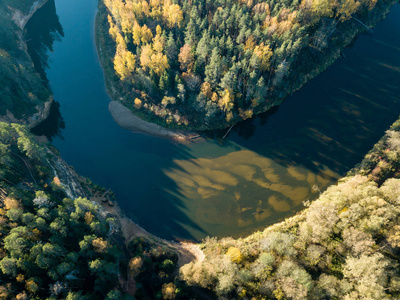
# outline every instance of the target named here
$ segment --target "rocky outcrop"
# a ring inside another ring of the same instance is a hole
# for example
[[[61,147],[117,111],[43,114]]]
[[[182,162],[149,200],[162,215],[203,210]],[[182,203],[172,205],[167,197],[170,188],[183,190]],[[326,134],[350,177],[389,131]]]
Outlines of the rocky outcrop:
[[[87,196],[80,182],[80,178],[72,168],[62,160],[62,158],[52,152],[53,156],[51,163],[50,163],[53,169],[54,178],[58,178],[57,182],[63,189],[69,198],[73,199],[81,197],[87,197]]]
[[[39,0],[34,2],[28,14],[25,14],[20,11],[21,10],[10,8],[13,12],[12,19],[18,27],[22,30],[23,30],[30,19],[36,12],[38,10],[45,5],[48,1],[49,0]]]
[[[8,110],[7,111],[5,115],[0,116],[0,122],[12,123],[16,123],[25,125],[29,128],[32,128],[36,126],[42,122],[48,117],[50,110],[50,108],[53,102],[53,97],[49,97],[48,101],[44,102],[42,106],[36,106],[36,108],[37,112],[31,116],[28,117],[24,119],[17,119],[14,115],[13,113]]]

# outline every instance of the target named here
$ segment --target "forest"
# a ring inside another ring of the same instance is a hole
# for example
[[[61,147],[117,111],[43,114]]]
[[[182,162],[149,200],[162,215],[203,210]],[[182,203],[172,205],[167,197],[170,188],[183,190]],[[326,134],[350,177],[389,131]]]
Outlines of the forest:
[[[111,95],[140,116],[165,126],[195,129],[209,129],[222,128],[239,121],[247,119],[276,105],[285,97],[329,65],[339,54],[341,49],[350,42],[356,34],[368,28],[366,24],[372,23],[378,11],[393,4],[389,1],[365,0],[314,0],[291,1],[223,0],[216,1],[200,0],[150,0],[103,0],[98,18],[98,45]]]
[[[104,193],[105,189],[94,184],[88,179],[75,174],[61,163],[56,149],[45,144],[38,142],[25,126],[0,122],[0,299],[68,299],[106,299],[110,300],[131,299],[128,292],[129,286],[133,283],[138,297],[147,299],[155,297],[162,299],[162,289],[166,293],[173,280],[177,261],[177,251],[155,238],[154,240],[140,236],[127,240],[122,233],[119,214],[109,212],[100,204],[92,200],[99,192]],[[188,296],[184,284],[180,291],[173,292],[184,299]],[[71,191],[67,183],[73,181],[78,191]],[[61,175],[70,172],[70,176]]]
[[[1,280],[0,293],[2,299],[30,299],[35,297],[39,299],[55,299],[63,294],[68,299],[77,299],[91,294],[105,295],[115,288],[117,280],[118,268],[121,252],[115,244],[110,246],[110,235],[112,227],[112,219],[105,220],[93,203],[83,198],[72,200],[67,198],[59,178],[51,178],[52,168],[51,161],[54,153],[35,142],[25,127],[15,124],[0,123],[1,181],[1,201],[0,216],[1,240],[0,259]]]
[[[16,8],[24,14],[31,12],[33,1],[5,0],[0,5],[0,116],[10,118],[0,126],[0,299],[109,299],[357,299],[400,299],[400,119],[392,125],[385,135],[355,168],[311,203],[305,202],[305,209],[294,217],[243,238],[207,238],[199,245],[205,258],[180,266],[181,253],[169,243],[150,235],[126,238],[122,224],[122,215],[114,198],[98,200],[98,195],[105,194],[105,189],[80,176],[63,161],[55,147],[30,132],[29,127],[9,121],[15,118],[25,124],[51,95],[45,82],[35,70],[26,50],[21,28],[11,20]],[[101,40],[99,44],[113,51],[110,63],[116,86],[129,96],[122,100],[144,114],[146,109],[171,126],[197,126],[205,120],[212,127],[222,126],[251,116],[269,105],[268,101],[291,91],[290,79],[297,77],[295,70],[312,70],[312,66],[299,65],[311,53],[322,60],[337,41],[340,26],[350,23],[358,28],[368,15],[393,3],[389,1],[369,2],[350,0],[338,2],[328,0],[267,2],[255,1],[109,1],[105,1],[110,13],[103,18],[114,41]]]
[[[166,246],[157,240],[153,241],[143,237],[136,237],[126,240],[121,231],[118,213],[110,213],[102,207],[112,205],[113,198],[99,204],[92,199],[99,194],[104,194],[105,189],[78,175],[60,157],[56,148],[31,134],[29,129],[46,117],[43,104],[53,98],[46,78],[40,74],[28,53],[23,21],[39,5],[46,1],[6,0],[0,2],[0,222],[0,299],[89,299],[133,299],[128,294],[129,282],[133,282],[137,294],[143,298],[162,297],[162,287],[171,281],[177,260],[176,250]],[[48,58],[39,53],[42,64]]]
[[[294,217],[269,227],[262,232],[257,232],[245,238],[238,239],[226,238],[221,239],[209,238],[204,241],[203,248],[206,257],[204,261],[191,263],[182,267],[180,271],[181,278],[191,285],[198,286],[212,290],[221,299],[361,299],[398,299],[400,295],[400,272],[398,264],[400,253],[400,121],[398,120],[359,165],[336,185],[330,187],[316,200],[311,203],[305,203],[306,209]]]
[[[400,119],[386,133],[386,134],[354,169],[336,185],[331,187],[312,203],[305,203],[305,210],[293,217],[244,238],[208,238],[200,245],[205,259],[189,263],[177,270],[178,252],[158,239],[137,236],[127,241],[121,233],[120,215],[107,212],[104,207],[89,199],[104,189],[77,175],[75,179],[62,176],[59,157],[56,148],[40,142],[23,125],[0,123],[0,228],[1,232],[0,255],[0,299],[130,299],[132,284],[137,299],[331,299],[394,299],[400,297],[400,275],[398,264],[400,252]],[[66,180],[78,180],[82,197],[73,197]]]
[[[95,204],[85,198],[69,199],[63,189],[63,185],[59,177],[52,177],[54,155],[51,150],[37,143],[25,127],[15,124],[0,123],[0,150],[1,154],[0,193],[1,202],[0,215],[1,240],[0,255],[1,284],[0,289],[1,299],[57,299],[61,297],[67,299],[92,299],[96,295],[103,295],[112,300],[118,283],[119,263],[124,256],[119,246],[118,236],[113,234],[113,218],[104,218]]]

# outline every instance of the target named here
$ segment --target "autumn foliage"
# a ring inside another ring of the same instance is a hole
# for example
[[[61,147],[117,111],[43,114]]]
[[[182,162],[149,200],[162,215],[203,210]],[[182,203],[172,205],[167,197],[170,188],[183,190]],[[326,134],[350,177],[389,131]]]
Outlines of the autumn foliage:
[[[398,299],[400,295],[400,273],[397,262],[400,257],[400,121],[397,121],[370,153],[366,155],[362,163],[336,185],[329,188],[312,203],[307,203],[304,211],[292,218],[242,239],[223,238],[219,240],[215,238],[206,239],[202,247],[207,259],[201,262],[191,263],[180,268],[181,278],[190,285],[197,286],[214,291],[218,298],[227,299],[247,298],[254,299]],[[387,169],[380,169],[380,173],[372,171],[386,161]]]
[[[100,12],[108,18],[104,26],[109,28],[109,35],[114,43],[112,53],[117,81],[123,89],[120,95],[125,99],[124,104],[145,115],[155,115],[161,124],[173,126],[184,126],[198,129],[224,127],[230,123],[248,118],[272,105],[303,83],[309,72],[319,69],[318,61],[330,48],[343,47],[343,43],[336,46],[338,35],[348,27],[359,26],[359,31],[364,28],[358,17],[369,18],[378,0],[309,0],[281,2],[277,1],[243,0],[196,1],[148,0],[103,0],[105,6]],[[176,98],[175,104],[168,107],[161,105],[164,97]],[[134,98],[139,98],[143,104],[139,107],[133,104]],[[355,23],[351,18],[358,18]]]

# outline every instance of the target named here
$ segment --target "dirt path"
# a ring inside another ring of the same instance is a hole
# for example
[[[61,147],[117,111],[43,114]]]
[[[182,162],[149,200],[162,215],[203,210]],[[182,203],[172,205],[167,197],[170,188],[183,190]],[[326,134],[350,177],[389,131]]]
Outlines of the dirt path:
[[[122,232],[127,241],[128,241],[134,237],[145,237],[158,244],[162,245],[166,245],[177,250],[178,258],[178,269],[184,265],[193,261],[200,261],[204,260],[204,255],[202,251],[198,245],[190,242],[178,242],[165,240],[157,237],[148,232],[144,229],[135,223],[131,220],[125,217],[121,217],[120,222],[121,222]]]
[[[178,268],[181,268],[182,266],[191,262],[200,262],[204,260],[205,256],[203,252],[200,248],[199,245],[193,243],[187,242],[170,242],[171,246],[175,247],[178,251]]]

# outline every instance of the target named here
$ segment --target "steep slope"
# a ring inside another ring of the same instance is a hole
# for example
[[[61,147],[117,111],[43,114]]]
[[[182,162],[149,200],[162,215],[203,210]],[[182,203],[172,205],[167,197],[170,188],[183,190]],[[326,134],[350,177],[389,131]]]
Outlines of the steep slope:
[[[26,45],[23,36],[24,27],[29,19],[35,12],[39,8],[47,2],[47,0],[36,1],[31,0],[27,1],[2,1],[0,4],[0,100],[0,120],[5,121],[26,124],[32,127],[40,122],[46,117],[52,101],[52,97],[45,83],[36,72],[34,68],[33,63],[27,52]]]
[[[120,299],[136,293],[146,298],[161,291],[163,285],[172,281],[179,256],[190,257],[181,246],[169,243],[153,236],[123,217],[116,203],[112,192],[93,184],[89,179],[81,177],[59,157],[57,150],[50,145],[38,142],[24,125],[0,123],[0,299]]]

